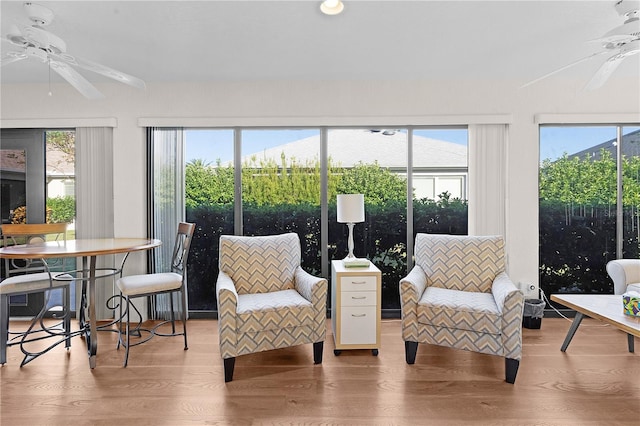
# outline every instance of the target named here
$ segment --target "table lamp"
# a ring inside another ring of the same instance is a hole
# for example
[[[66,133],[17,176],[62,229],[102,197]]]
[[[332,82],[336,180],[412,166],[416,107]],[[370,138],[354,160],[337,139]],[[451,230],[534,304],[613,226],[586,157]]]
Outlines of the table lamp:
[[[353,235],[353,228],[355,223],[364,222],[365,218],[364,209],[364,194],[339,194],[337,197],[337,222],[347,224],[349,232],[348,241],[348,254],[343,260],[344,267],[357,266],[369,266],[369,260],[356,258],[353,253],[354,244]]]

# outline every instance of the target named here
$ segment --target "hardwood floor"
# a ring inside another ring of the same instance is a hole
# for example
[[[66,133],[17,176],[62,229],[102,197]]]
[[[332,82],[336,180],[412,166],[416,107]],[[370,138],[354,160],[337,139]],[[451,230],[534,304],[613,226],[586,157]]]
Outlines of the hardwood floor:
[[[116,333],[100,332],[96,369],[90,371],[84,341],[75,337],[69,353],[61,345],[20,369],[21,351],[15,346],[8,349],[8,363],[0,368],[1,386],[0,424],[5,425],[73,425],[306,424],[349,424],[448,425],[471,424],[526,425],[636,425],[640,416],[640,354],[628,353],[626,334],[592,319],[584,320],[566,353],[559,350],[570,324],[562,318],[544,318],[540,330],[524,329],[524,352],[515,386],[504,382],[504,360],[498,357],[420,344],[415,365],[406,365],[399,320],[383,320],[381,350],[376,358],[369,350],[345,351],[335,357],[329,321],[322,365],[313,365],[312,344],[238,357],[233,381],[225,385],[218,347],[217,322],[212,320],[189,320],[189,351],[183,351],[182,338],[157,338],[131,349],[128,368],[122,368],[124,351],[115,349]]]

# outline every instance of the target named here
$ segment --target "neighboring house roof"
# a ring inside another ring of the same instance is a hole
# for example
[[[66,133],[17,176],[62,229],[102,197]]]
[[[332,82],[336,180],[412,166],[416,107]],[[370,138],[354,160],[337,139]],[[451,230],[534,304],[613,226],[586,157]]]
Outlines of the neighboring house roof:
[[[407,134],[402,132],[388,132],[357,129],[336,129],[328,131],[328,153],[333,165],[344,167],[352,167],[360,163],[369,164],[376,162],[382,167],[396,169],[406,169],[407,159]],[[413,135],[413,163],[420,168],[439,169],[467,169],[467,147],[459,144]],[[320,136],[317,135],[302,139],[244,156],[243,161],[255,157],[259,159],[271,159],[280,164],[282,152],[289,159],[295,158],[298,163],[304,164],[307,160],[312,161],[319,159]]]
[[[69,161],[67,157],[63,152],[55,150],[47,150],[46,155],[46,172],[47,176],[60,176],[73,177],[75,172],[74,167],[74,163]],[[0,170],[7,172],[26,173],[26,155],[24,150],[2,149],[0,157]]]
[[[601,153],[603,149],[611,154],[611,158],[616,159],[617,142],[617,138],[612,139],[584,150],[580,151],[570,155],[569,158],[579,157],[577,158],[585,159],[588,154],[592,160],[600,160],[602,157]],[[637,130],[622,136],[622,155],[627,157],[640,156],[640,130]]]
[[[9,172],[26,173],[26,159],[24,150],[2,149],[0,157],[0,170]]]

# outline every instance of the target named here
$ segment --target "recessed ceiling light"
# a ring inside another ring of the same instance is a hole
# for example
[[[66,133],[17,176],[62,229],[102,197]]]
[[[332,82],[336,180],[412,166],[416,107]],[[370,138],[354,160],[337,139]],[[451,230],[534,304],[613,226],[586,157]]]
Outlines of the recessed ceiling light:
[[[327,15],[336,15],[342,12],[344,8],[344,5],[341,0],[325,0],[321,3],[320,8],[323,13]]]

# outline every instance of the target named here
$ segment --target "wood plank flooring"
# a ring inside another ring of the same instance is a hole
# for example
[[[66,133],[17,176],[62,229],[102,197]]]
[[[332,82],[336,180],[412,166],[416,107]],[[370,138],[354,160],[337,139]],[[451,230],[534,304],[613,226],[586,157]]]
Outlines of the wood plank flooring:
[[[32,425],[249,425],[253,424],[456,425],[637,425],[640,417],[640,353],[628,353],[626,334],[592,319],[584,320],[566,353],[559,350],[570,324],[567,319],[543,318],[541,330],[524,329],[524,352],[515,386],[504,382],[504,360],[498,357],[420,344],[415,365],[406,365],[399,320],[382,320],[382,347],[377,358],[368,350],[346,351],[335,357],[329,322],[322,365],[313,365],[312,346],[307,345],[239,357],[236,362],[234,381],[225,385],[218,345],[217,322],[213,320],[189,320],[189,350],[184,352],[181,337],[157,338],[131,349],[128,368],[122,368],[124,350],[115,348],[116,333],[100,332],[96,369],[89,369],[84,340],[75,337],[68,352],[62,345],[23,367],[18,367],[23,356],[17,346],[8,349],[8,363],[0,368],[1,388],[0,422],[3,426]]]

